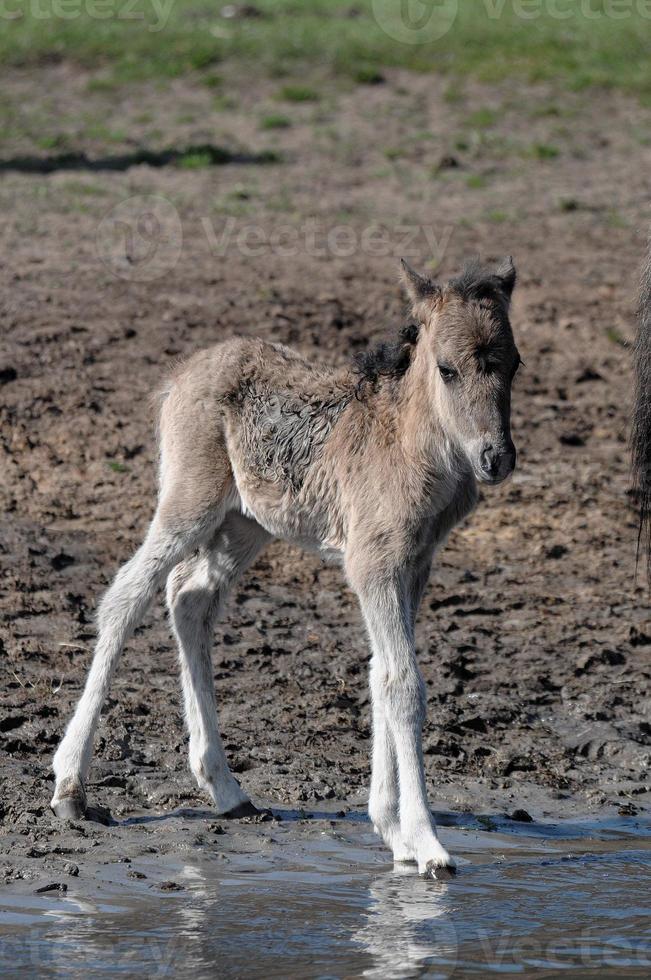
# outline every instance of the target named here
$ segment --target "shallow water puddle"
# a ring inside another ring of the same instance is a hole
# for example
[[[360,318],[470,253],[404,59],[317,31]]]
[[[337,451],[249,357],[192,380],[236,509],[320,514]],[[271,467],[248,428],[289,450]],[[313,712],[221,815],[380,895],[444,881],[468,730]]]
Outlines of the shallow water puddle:
[[[0,895],[0,967],[1,976],[138,976],[351,978],[456,977],[500,972],[522,976],[635,977],[651,974],[651,828],[637,821],[590,824],[513,824],[497,819],[488,831],[472,818],[457,818],[441,834],[459,861],[459,874],[450,882],[420,880],[412,867],[392,867],[365,823],[358,820],[284,820],[279,824],[238,827],[188,862],[144,859],[125,864],[98,865],[95,875],[70,880],[66,896],[8,891]]]

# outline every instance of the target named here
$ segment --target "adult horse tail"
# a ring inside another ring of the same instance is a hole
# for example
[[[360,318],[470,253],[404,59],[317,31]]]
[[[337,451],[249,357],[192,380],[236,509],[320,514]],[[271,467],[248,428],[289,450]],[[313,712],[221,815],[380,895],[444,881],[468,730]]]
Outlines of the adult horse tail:
[[[651,583],[651,242],[646,264],[642,277],[638,313],[638,330],[634,348],[635,392],[631,445],[634,483],[639,510],[638,560],[641,546],[646,553],[647,572]]]

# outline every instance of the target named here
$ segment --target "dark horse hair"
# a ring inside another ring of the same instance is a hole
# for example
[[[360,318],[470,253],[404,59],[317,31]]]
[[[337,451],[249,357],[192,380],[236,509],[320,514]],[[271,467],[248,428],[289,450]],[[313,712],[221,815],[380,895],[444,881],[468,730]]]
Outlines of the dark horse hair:
[[[408,322],[400,331],[396,339],[379,343],[367,351],[359,352],[355,355],[355,367],[360,377],[360,385],[367,381],[375,385],[381,377],[401,378],[409,368],[414,348],[419,338],[419,323]],[[510,297],[515,281],[515,271],[510,257],[497,273],[490,272],[477,258],[467,261],[460,275],[449,280],[446,288],[465,300],[490,301],[494,306],[495,316],[505,315],[504,303]],[[421,279],[421,286],[426,292],[436,293],[439,288],[432,280]]]
[[[634,350],[635,382],[635,396],[631,444],[634,484],[639,510],[640,521],[638,543],[638,559],[641,545],[646,553],[647,570],[651,582],[651,245],[642,279],[638,315],[638,327]]]
[[[358,352],[355,356],[355,367],[360,376],[360,381],[367,381],[374,384],[382,377],[398,378],[405,374],[410,364],[413,348],[418,340],[419,326],[413,322],[409,322],[400,329],[397,339],[379,343],[367,351]]]

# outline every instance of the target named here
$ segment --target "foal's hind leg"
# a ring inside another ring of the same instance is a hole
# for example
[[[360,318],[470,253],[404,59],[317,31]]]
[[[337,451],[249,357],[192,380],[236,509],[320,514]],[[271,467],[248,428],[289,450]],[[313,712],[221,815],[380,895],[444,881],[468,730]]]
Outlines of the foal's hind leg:
[[[143,544],[131,559],[121,568],[102,600],[98,612],[99,636],[84,691],[53,760],[56,783],[51,806],[58,817],[77,818],[84,814],[86,804],[84,783],[90,764],[94,735],[114,671],[124,644],[144,615],[157,589],[169,571],[211,531],[214,524],[208,517],[181,530],[178,525],[162,516],[160,509],[153,521]]]
[[[189,754],[190,766],[199,786],[209,794],[219,812],[236,816],[256,811],[229,770],[219,731],[211,657],[213,623],[223,608],[228,591],[238,577],[252,562],[271,537],[258,524],[232,512],[208,546],[196,556],[183,562],[169,575],[167,592],[170,617],[178,643],[186,719],[190,737]]]

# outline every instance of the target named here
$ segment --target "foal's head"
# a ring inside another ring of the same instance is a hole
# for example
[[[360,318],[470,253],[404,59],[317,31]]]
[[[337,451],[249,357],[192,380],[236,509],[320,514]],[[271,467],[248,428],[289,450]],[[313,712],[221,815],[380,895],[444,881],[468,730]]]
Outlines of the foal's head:
[[[516,278],[515,268],[510,257],[493,269],[485,269],[476,261],[468,263],[461,275],[441,286],[417,274],[404,263],[404,279],[413,304],[413,312],[421,327],[417,345],[426,359],[430,388],[445,432],[467,456],[479,481],[497,485],[514,470],[516,454],[510,431],[511,386],[520,361],[509,321],[509,305]]]

